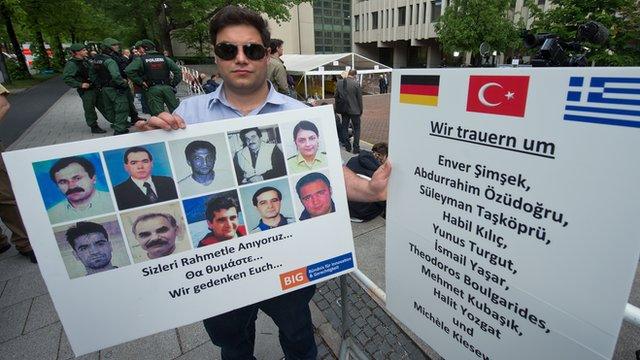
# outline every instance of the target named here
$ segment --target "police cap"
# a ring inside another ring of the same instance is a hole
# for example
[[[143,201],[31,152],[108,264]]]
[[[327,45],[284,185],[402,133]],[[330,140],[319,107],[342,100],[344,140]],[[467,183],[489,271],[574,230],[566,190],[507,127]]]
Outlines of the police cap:
[[[114,46],[116,45],[120,45],[120,42],[117,40],[113,38],[105,38],[102,43],[104,45],[108,47]]]
[[[155,49],[155,43],[152,41],[148,39],[144,39],[138,42],[141,44],[139,45],[145,48],[151,48]]]
[[[84,44],[78,43],[73,43],[69,48],[69,50],[75,52],[80,51],[84,49],[86,49],[86,47]]]

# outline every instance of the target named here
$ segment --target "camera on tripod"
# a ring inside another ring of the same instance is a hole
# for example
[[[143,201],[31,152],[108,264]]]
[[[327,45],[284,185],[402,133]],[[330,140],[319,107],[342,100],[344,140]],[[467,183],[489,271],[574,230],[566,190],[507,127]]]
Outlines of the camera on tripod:
[[[585,42],[602,45],[608,40],[609,32],[602,24],[594,21],[591,21],[579,26],[576,33],[576,40],[570,41],[566,41],[562,39],[557,35],[550,33],[540,33],[534,34],[526,30],[522,36],[525,47],[531,49],[539,48],[531,60],[531,66],[536,67],[585,66],[588,64],[587,57],[588,49],[582,44]]]

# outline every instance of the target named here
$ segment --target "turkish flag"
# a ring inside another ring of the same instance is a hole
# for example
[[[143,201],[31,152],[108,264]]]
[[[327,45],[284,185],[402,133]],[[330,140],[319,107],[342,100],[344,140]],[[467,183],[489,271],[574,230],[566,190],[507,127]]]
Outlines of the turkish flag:
[[[529,76],[477,76],[471,75],[469,81],[468,95],[467,102],[467,111],[511,116],[524,117],[529,81]]]

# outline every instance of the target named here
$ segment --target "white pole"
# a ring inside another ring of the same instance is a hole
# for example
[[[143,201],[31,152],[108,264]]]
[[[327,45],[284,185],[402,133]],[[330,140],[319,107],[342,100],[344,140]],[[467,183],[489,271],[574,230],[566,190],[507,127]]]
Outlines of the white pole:
[[[308,96],[307,81],[307,77],[305,72],[304,76],[304,80],[305,96],[305,102],[306,100],[307,98],[308,100]]]
[[[322,99],[325,99],[325,76],[323,72],[321,79],[322,77]]]

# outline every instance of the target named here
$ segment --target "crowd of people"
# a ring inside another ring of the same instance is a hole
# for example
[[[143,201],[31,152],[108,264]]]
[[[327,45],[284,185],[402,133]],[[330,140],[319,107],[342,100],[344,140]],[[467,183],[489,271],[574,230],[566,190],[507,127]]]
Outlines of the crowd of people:
[[[112,126],[114,135],[129,133],[129,127],[141,120],[134,104],[134,92],[141,102],[143,111],[151,115],[156,115],[165,110],[165,104],[170,112],[177,108],[179,101],[175,93],[175,86],[182,81],[182,71],[171,58],[157,51],[153,41],[146,39],[136,42],[132,50],[121,51],[119,40],[107,38],[97,46],[100,51],[92,50],[89,56],[89,46],[80,43],[72,44],[69,48],[71,56],[63,71],[63,80],[69,86],[77,89],[83,105],[85,120],[92,133],[107,133],[97,123],[96,108]]]
[[[271,41],[267,23],[259,14],[246,8],[230,5],[220,9],[211,21],[209,27],[218,73],[207,80],[203,86],[213,81],[211,93],[178,101],[173,89],[182,79],[180,68],[171,59],[157,51],[154,42],[145,39],[136,43],[132,52],[120,51],[120,42],[109,37],[101,43],[100,51],[90,57],[88,47],[82,44],[73,44],[70,48],[72,58],[64,69],[63,79],[70,86],[76,88],[82,100],[86,122],[93,133],[105,133],[97,124],[96,108],[110,122],[115,135],[127,133],[132,123],[141,131],[160,129],[175,131],[190,124],[236,118],[240,121],[246,116],[306,108],[305,104],[291,97],[291,81],[282,78],[281,63],[282,41]],[[204,320],[204,326],[213,343],[221,348],[222,359],[252,359],[255,341],[255,319],[259,309],[272,318],[279,328],[281,345],[286,359],[316,359],[317,351],[308,303],[315,292],[315,284]],[[286,160],[279,149],[261,141],[262,131],[257,128],[248,128],[240,134],[244,147],[233,160],[241,184],[274,176],[287,161],[293,165],[312,169],[325,160],[325,154],[318,150],[319,131],[313,123],[303,121],[292,131],[298,154]],[[124,156],[125,168],[132,178],[115,186],[116,199],[143,204],[160,201],[163,195],[162,186],[150,187],[133,180],[151,178],[155,185],[157,180],[151,176],[152,157],[148,150],[134,146]],[[380,202],[386,200],[387,185],[391,170],[389,162],[380,160],[368,179],[362,178],[347,167],[342,167],[348,200],[359,202]],[[305,208],[301,220],[335,211],[329,179],[319,173],[312,173],[301,178],[295,189]],[[362,111],[362,92],[355,81],[356,71],[352,70],[339,86],[340,97],[344,97],[347,105],[341,113],[343,126],[352,121],[354,129],[353,151],[359,152],[359,128]],[[21,223],[14,228],[20,219],[8,183],[0,177],[2,219],[14,233],[14,244],[22,254],[35,258]],[[281,199],[278,189],[265,188],[257,192],[252,202],[262,217],[258,225],[262,229],[288,223],[273,204]],[[96,248],[109,248],[108,237],[104,230],[89,224],[79,223],[66,235],[75,252],[81,240]],[[58,165],[51,175],[53,181],[77,173],[85,173],[89,184],[93,177],[91,169],[77,159]],[[134,233],[144,226],[144,233],[152,234],[158,226],[172,228],[171,219],[157,219],[147,218],[134,224]],[[147,120],[140,118],[134,107],[132,86],[137,89],[146,103],[151,117]],[[88,193],[88,188],[66,192],[69,206],[59,210],[63,212],[76,209],[73,204],[86,203],[82,193]],[[232,201],[210,206],[208,219],[213,223],[218,215],[238,206]],[[261,172],[256,166],[259,156],[265,156],[278,165]],[[135,199],[130,192],[146,186],[145,196]],[[101,260],[100,264],[82,263],[91,268],[99,265],[113,268],[111,262]],[[0,96],[0,119],[9,104]],[[118,207],[125,208],[136,205],[118,200]],[[18,221],[12,221],[5,211],[12,211]],[[232,228],[233,235],[247,231]],[[6,246],[0,240],[0,251],[6,251]],[[158,220],[169,222],[171,226],[161,225]],[[207,182],[207,176],[193,178]],[[349,141],[341,131],[341,141]],[[6,178],[6,172],[2,166],[0,174]],[[270,81],[272,76],[278,76],[279,80]],[[176,198],[172,192],[166,198]],[[220,86],[215,75],[222,79]],[[0,86],[0,95],[6,93]]]

